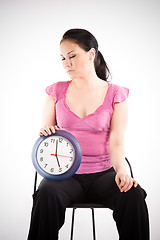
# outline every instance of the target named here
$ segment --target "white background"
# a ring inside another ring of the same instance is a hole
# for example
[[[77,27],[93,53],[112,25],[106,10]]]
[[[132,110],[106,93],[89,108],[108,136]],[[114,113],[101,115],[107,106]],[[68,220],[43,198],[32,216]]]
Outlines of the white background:
[[[31,160],[31,152],[33,144],[38,137],[38,133],[40,126],[41,112],[45,95],[44,89],[47,85],[60,80],[69,80],[62,67],[59,52],[59,42],[64,32],[69,29],[75,27],[84,28],[92,32],[96,37],[99,43],[99,48],[110,67],[113,76],[112,83],[125,86],[130,89],[129,106],[129,122],[126,134],[126,154],[132,165],[135,177],[148,194],[147,201],[150,216],[151,240],[160,240],[159,226],[160,218],[160,207],[159,166],[160,156],[159,152],[160,132],[159,124],[160,120],[159,107],[159,90],[160,50],[159,46],[160,40],[160,2],[156,0],[83,0],[79,1],[67,0],[43,0],[32,1],[0,0],[0,62],[0,137],[0,240],[26,240],[29,227],[34,176],[34,170]],[[111,210],[96,210],[97,238],[103,240],[108,239],[117,240],[118,236]],[[77,240],[92,239],[91,218],[90,210],[77,210],[75,232]],[[66,215],[66,222],[60,233],[60,240],[65,240],[69,239],[71,212],[68,208]]]

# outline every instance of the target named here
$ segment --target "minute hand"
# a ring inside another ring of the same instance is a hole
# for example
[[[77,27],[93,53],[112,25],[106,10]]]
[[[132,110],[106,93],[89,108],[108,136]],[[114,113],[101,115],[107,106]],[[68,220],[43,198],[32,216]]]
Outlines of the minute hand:
[[[57,155],[58,143],[58,139],[56,142],[56,150],[55,154],[57,161],[59,168],[60,166],[60,165]]]

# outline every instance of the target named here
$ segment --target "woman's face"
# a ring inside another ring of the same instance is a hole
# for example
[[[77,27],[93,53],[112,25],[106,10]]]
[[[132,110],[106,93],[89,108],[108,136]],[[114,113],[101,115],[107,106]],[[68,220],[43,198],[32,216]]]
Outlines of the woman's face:
[[[89,73],[91,71],[91,67],[93,64],[93,49],[87,52],[82,49],[79,45],[73,42],[68,40],[65,40],[61,42],[60,47],[60,54],[62,59],[62,63],[64,68],[71,78],[72,79],[82,77]]]

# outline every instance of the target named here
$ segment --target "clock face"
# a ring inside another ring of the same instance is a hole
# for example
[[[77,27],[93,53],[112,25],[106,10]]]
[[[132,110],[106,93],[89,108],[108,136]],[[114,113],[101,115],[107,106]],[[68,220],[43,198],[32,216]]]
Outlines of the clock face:
[[[66,138],[62,136],[51,135],[53,136],[49,136],[42,141],[39,145],[37,151],[37,161],[41,169],[47,173],[55,175],[59,175],[64,173],[68,171],[72,166],[75,158],[75,150],[71,142]]]
[[[38,138],[33,147],[32,152],[32,161],[35,168],[38,173],[42,176],[48,179],[55,180],[63,180],[73,176],[78,169],[81,163],[82,157],[82,151],[79,143],[77,139],[70,133],[64,130],[56,130],[56,132],[49,136],[42,136]]]

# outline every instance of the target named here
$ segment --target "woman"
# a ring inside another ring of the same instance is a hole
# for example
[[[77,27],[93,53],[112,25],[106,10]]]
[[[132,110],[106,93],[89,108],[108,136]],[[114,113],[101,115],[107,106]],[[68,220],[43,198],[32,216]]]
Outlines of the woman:
[[[55,83],[46,88],[47,95],[44,110],[42,127],[40,131],[40,135],[49,135],[54,132],[58,128],[65,130],[73,134],[78,140],[81,146],[83,155],[80,167],[74,176],[68,179],[61,181],[56,181],[43,179],[39,186],[38,190],[33,197],[34,201],[33,205],[30,229],[29,233],[28,240],[58,240],[58,232],[64,223],[65,211],[66,207],[72,203],[84,201],[89,201],[102,203],[107,207],[113,210],[113,216],[116,223],[120,239],[123,240],[149,240],[149,224],[147,207],[145,202],[146,192],[137,184],[136,180],[129,176],[126,170],[125,163],[124,140],[124,135],[127,123],[127,105],[128,89],[106,82],[110,73],[106,63],[102,55],[99,51],[97,41],[91,33],[83,29],[71,29],[64,34],[60,44],[60,50],[63,66],[71,79],[70,81],[60,82]]]

